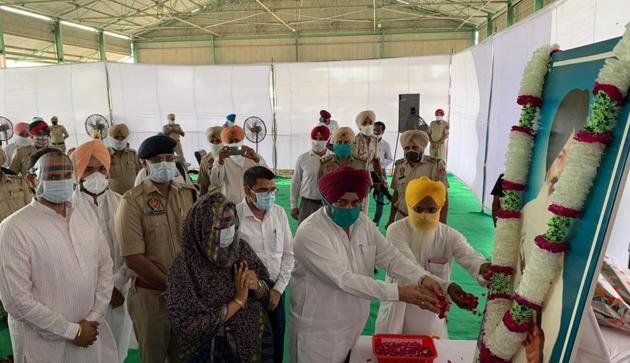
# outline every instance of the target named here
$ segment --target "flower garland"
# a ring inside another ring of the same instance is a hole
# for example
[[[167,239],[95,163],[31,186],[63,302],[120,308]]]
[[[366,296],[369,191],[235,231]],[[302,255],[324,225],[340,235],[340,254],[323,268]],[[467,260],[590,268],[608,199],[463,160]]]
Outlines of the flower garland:
[[[534,52],[523,73],[519,95],[517,103],[522,106],[519,124],[511,129],[505,165],[503,188],[502,208],[497,214],[497,221],[489,280],[489,291],[482,331],[482,342],[484,346],[488,344],[487,338],[491,336],[499,325],[504,314],[509,311],[512,302],[513,286],[513,277],[518,255],[516,253],[520,239],[522,198],[522,194],[525,190],[529,171],[535,132],[537,125],[539,109],[542,104],[542,95],[544,80],[549,68],[550,56],[558,47],[545,46]]]
[[[561,260],[568,247],[567,235],[571,223],[579,217],[592,187],[606,147],[612,140],[612,133],[630,84],[630,29],[627,25],[624,36],[613,50],[616,59],[608,59],[600,71],[593,90],[594,96],[590,109],[590,113],[585,123],[584,129],[578,132],[570,144],[571,150],[567,157],[564,169],[556,185],[555,192],[552,196],[548,210],[553,213],[545,233],[535,238],[535,247],[531,252],[520,284],[513,297],[509,310],[504,313],[495,330],[484,336],[480,357],[482,362],[509,362],[521,345],[530,327],[533,311],[541,307],[551,285],[561,267]]]

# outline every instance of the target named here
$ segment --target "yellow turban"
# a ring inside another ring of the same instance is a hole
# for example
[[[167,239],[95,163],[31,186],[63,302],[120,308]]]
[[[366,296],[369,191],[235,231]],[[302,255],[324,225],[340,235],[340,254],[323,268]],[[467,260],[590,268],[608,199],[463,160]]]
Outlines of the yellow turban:
[[[412,144],[418,146],[421,150],[425,149],[429,142],[429,137],[425,132],[417,130],[409,130],[402,133],[400,137],[402,147],[410,146]]]
[[[349,127],[341,127],[334,131],[334,132],[331,140],[333,144],[337,144],[339,140],[340,141],[346,141],[350,143],[353,143],[355,139],[355,134],[353,130]]]
[[[99,139],[95,139],[79,145],[71,154],[70,158],[74,167],[74,177],[76,182],[79,183],[82,178],[90,160],[93,157],[102,163],[108,174],[110,169],[111,157],[109,151],[103,142]]]
[[[123,136],[121,137],[126,138],[129,136],[129,130],[126,124],[121,123],[119,124],[115,124],[110,127],[108,132],[109,136],[115,138],[119,136]]]
[[[359,127],[363,126],[363,122],[368,118],[374,122],[376,122],[376,117],[374,112],[369,110],[365,111],[363,111],[357,115],[355,120],[357,127]]]
[[[243,140],[245,136],[244,131],[241,127],[237,125],[233,125],[233,126],[222,128],[221,134],[221,139],[223,144],[229,144],[229,140],[233,138],[235,138],[239,140],[239,141],[243,141]]]
[[[217,126],[213,127],[208,127],[210,128],[206,129],[205,134],[208,142],[210,143],[211,138],[214,137],[218,137],[220,140],[221,136],[221,133],[223,129],[224,128],[220,126]]]
[[[441,181],[434,181],[425,176],[410,181],[406,189],[405,197],[408,210],[410,211],[421,201],[428,196],[432,198],[437,204],[439,208],[443,207],[446,201],[446,187]]]

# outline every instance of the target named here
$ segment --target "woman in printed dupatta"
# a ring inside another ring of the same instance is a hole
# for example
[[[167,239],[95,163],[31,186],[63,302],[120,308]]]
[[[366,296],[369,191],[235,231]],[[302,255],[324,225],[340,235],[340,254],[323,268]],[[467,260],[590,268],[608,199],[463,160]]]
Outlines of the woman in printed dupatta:
[[[267,270],[248,244],[239,238],[238,230],[239,224],[235,206],[219,193],[205,195],[190,211],[183,227],[182,250],[175,260],[169,272],[166,295],[171,325],[180,342],[180,359],[185,362],[273,362],[273,341],[269,319],[263,307],[267,305],[269,276]]]

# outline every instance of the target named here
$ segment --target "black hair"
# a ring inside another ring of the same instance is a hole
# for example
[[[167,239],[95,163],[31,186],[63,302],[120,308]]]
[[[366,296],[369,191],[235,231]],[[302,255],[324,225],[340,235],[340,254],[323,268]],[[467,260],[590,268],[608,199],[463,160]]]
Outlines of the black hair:
[[[589,93],[587,90],[573,89],[565,95],[557,109],[551,127],[547,150],[546,170],[548,170],[556,159],[560,154],[569,138],[574,131],[576,132],[582,128],[588,114],[589,104]]]
[[[261,166],[255,166],[246,170],[243,177],[244,186],[253,187],[256,183],[258,179],[262,179],[271,180],[275,178],[275,174],[269,169],[265,167]]]
[[[378,121],[374,123],[375,128],[377,126],[381,126],[384,132],[386,128],[386,127],[384,123],[380,121]]]
[[[29,169],[31,169],[35,166],[39,159],[45,155],[50,154],[67,157],[67,155],[60,150],[56,148],[49,147],[45,147],[37,151],[33,154],[30,156],[29,165]]]

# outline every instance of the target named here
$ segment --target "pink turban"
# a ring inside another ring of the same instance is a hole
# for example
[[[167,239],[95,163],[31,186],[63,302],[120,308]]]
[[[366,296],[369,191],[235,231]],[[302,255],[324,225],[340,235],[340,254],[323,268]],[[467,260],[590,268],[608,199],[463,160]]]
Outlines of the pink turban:
[[[358,197],[362,200],[367,196],[371,181],[369,171],[362,169],[356,169],[349,167],[341,167],[321,177],[318,182],[320,192],[324,198],[331,203],[337,202],[345,193],[351,192],[357,193]]]
[[[25,122],[18,122],[14,127],[14,132],[19,135],[21,133],[25,131],[29,132],[28,131],[29,127],[29,124]]]
[[[102,163],[108,174],[110,169],[111,159],[109,151],[103,142],[99,139],[94,139],[78,146],[71,154],[70,158],[74,167],[74,177],[76,182],[79,183],[82,178],[90,160],[93,157]]]

